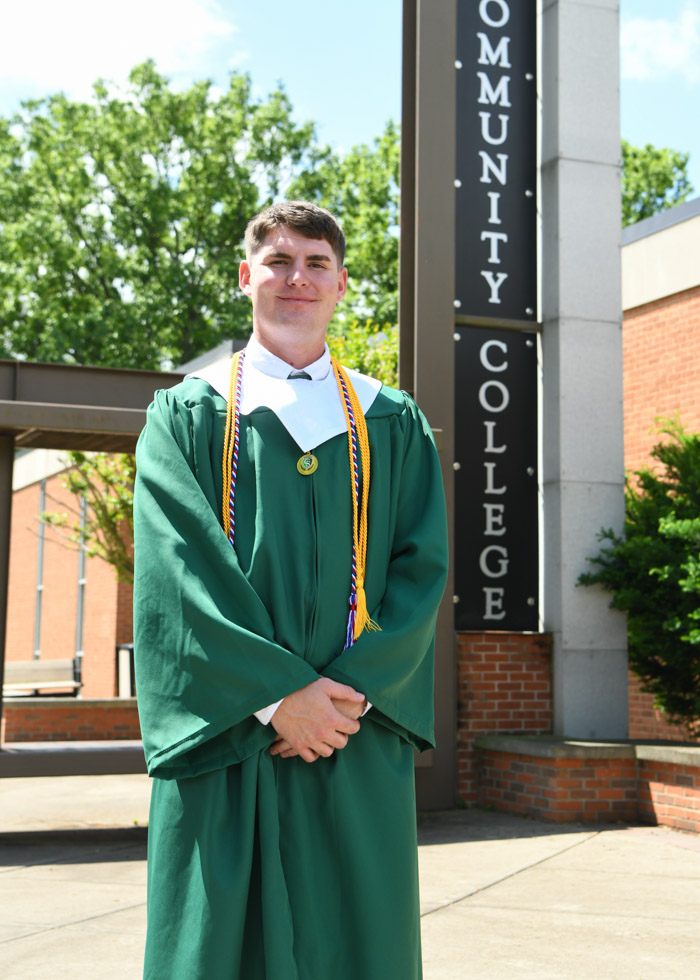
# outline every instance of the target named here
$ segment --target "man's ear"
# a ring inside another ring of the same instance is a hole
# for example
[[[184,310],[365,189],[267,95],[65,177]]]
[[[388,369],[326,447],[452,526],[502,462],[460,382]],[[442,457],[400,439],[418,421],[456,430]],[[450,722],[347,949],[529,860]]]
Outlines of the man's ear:
[[[251,282],[250,284],[251,273],[250,266],[247,260],[241,262],[239,269],[239,285],[243,293],[249,297],[250,297],[252,293]]]
[[[347,289],[347,285],[348,275],[347,268],[343,267],[340,272],[339,276],[338,285],[338,292],[337,301],[339,301],[345,296]]]

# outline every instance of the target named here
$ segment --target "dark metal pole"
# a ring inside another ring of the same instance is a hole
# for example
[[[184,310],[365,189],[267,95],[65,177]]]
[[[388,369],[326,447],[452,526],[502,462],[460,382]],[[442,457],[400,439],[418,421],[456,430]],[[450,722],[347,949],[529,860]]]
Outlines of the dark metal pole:
[[[10,545],[12,495],[12,482],[14,451],[14,437],[0,435],[0,726],[2,722],[2,687],[4,679],[5,644],[6,635]]]
[[[436,432],[447,501],[450,540],[453,541],[454,425],[455,140],[456,120],[456,0],[417,0],[415,72],[415,190],[413,274],[414,355],[414,391],[418,402]],[[457,682],[452,569],[438,618],[435,687],[437,749],[432,766],[419,767],[415,773],[419,807],[448,808],[456,803]]]
[[[402,94],[400,180],[400,242],[399,265],[399,388],[414,393],[415,261],[416,104],[417,40],[416,34],[417,0],[404,0],[403,8],[402,55]]]

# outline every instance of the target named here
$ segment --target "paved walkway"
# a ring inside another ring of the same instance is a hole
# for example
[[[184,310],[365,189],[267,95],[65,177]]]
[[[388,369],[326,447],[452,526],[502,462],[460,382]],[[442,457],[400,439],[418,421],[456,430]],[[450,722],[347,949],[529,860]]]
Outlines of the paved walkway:
[[[425,980],[641,980],[700,977],[700,838],[659,828],[559,826],[491,812],[473,810],[424,815],[419,822]],[[145,923],[145,839],[149,786],[145,776],[125,775],[0,780],[0,978],[10,980],[139,980]],[[370,977],[357,980],[402,980]]]

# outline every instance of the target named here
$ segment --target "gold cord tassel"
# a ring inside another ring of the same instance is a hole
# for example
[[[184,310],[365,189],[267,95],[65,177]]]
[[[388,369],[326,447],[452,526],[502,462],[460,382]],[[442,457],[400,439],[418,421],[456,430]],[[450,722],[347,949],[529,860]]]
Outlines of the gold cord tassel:
[[[340,387],[340,378],[344,382],[352,409],[361,465],[362,488],[359,516],[354,481],[354,465],[352,435],[352,423],[345,400],[341,396],[348,432],[348,447],[350,467],[351,494],[353,509],[353,537],[356,559],[356,610],[354,630],[354,637],[356,641],[364,629],[371,631],[381,631],[379,625],[372,620],[368,612],[364,585],[367,554],[368,519],[368,506],[370,483],[370,448],[365,416],[356,393],[346,372],[333,356],[331,362]]]

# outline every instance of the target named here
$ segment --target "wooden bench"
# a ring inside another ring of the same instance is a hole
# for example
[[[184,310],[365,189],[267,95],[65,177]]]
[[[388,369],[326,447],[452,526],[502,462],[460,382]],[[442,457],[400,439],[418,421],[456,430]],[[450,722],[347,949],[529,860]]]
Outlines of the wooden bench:
[[[3,697],[25,694],[37,694],[41,691],[64,692],[68,689],[77,695],[82,683],[75,679],[75,667],[73,659],[40,659],[29,661],[6,661],[4,668]]]

